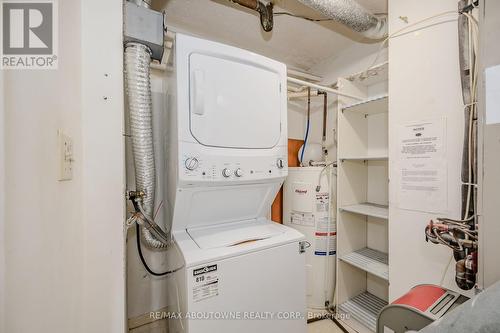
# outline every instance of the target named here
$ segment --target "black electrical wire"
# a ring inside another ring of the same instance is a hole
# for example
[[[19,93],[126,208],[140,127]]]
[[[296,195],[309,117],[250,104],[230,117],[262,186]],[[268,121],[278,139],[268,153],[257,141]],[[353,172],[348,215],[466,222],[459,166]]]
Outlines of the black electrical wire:
[[[143,255],[140,238],[140,229],[139,224],[136,223],[136,237],[137,247],[140,259],[147,272],[154,276],[163,276],[174,273],[181,269],[183,267],[172,270],[169,270],[164,272],[158,273],[153,271],[148,265]]]
[[[337,320],[336,315],[337,317],[337,313],[336,311],[334,306],[334,308],[328,307],[327,310],[330,314],[331,315],[330,318],[337,326],[339,328],[345,333],[349,333],[347,329]]]
[[[274,16],[288,16],[305,20],[313,22],[317,22],[334,21],[333,19],[325,18],[322,19],[318,18],[312,18],[300,15],[293,14],[288,12],[276,12],[275,11]],[[384,16],[388,14],[384,13],[376,13],[372,15],[379,16]]]
[[[302,19],[313,22],[332,21],[332,19],[326,19],[328,18],[322,19],[310,18],[305,16],[299,15],[294,14],[286,12],[276,12],[275,11],[274,16],[284,16],[282,15],[293,17]]]
[[[349,333],[349,331],[336,319],[333,315],[330,319],[335,323],[337,327],[341,329],[344,333]]]

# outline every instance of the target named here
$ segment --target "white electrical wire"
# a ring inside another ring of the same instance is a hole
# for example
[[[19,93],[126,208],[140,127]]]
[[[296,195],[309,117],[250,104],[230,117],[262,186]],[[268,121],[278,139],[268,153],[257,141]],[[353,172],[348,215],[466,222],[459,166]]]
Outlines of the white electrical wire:
[[[469,34],[468,42],[469,50],[469,70],[471,71],[469,79],[471,102],[463,107],[469,109],[468,146],[468,181],[467,190],[466,207],[464,211],[463,219],[467,219],[469,216],[470,204],[473,188],[472,182],[473,156],[474,151],[473,144],[473,126],[477,100],[477,64],[476,57],[477,53],[478,37],[479,30],[477,21],[471,14],[463,12],[463,15],[467,18]]]
[[[450,14],[458,14],[458,12],[456,11],[446,11],[441,13],[440,13],[420,20],[406,26],[390,34],[382,41],[378,50],[375,58],[372,64],[367,68],[365,72],[367,72],[376,65],[382,51],[386,43],[392,38],[397,37],[403,32],[410,28],[415,27],[415,26],[436,18],[444,16]],[[425,26],[420,28],[417,30],[421,30],[426,28],[429,26]]]
[[[452,262],[454,257],[453,253],[451,253],[450,258],[443,273],[440,281],[439,286],[443,287],[444,281],[450,266]]]
[[[320,172],[318,179],[318,183],[316,188],[316,192],[319,192],[321,189],[321,180],[323,172],[329,167],[335,164],[337,162],[332,162],[325,165]],[[336,173],[331,172],[333,173],[336,177]]]
[[[328,221],[327,236],[326,253],[325,257],[326,263],[324,278],[324,298],[326,302],[328,299],[328,284],[330,272],[330,255],[332,231],[332,204],[332,190],[333,176],[338,176],[333,171],[333,167],[330,170],[330,177],[328,177],[329,183],[328,196],[329,200],[328,207]],[[319,184],[316,191],[319,192],[318,187],[320,188],[321,180],[323,172],[330,166],[334,165],[336,162],[332,162],[323,167],[319,175]],[[330,304],[328,308],[325,304],[325,306],[319,307],[310,307],[311,309],[316,310],[327,310],[334,304]],[[335,305],[335,292],[336,288],[334,283],[333,289],[332,301]]]
[[[327,236],[326,253],[325,260],[326,258],[326,263],[324,279],[324,298],[326,302],[328,299],[328,286],[330,271],[329,273],[330,267],[330,260],[332,229],[332,217],[331,210],[332,194],[333,174],[331,171],[333,168],[330,171],[330,177],[327,177],[328,181],[328,221]],[[327,165],[321,170],[319,178],[319,184],[321,184],[321,175],[326,168],[330,165],[334,165],[331,163]]]

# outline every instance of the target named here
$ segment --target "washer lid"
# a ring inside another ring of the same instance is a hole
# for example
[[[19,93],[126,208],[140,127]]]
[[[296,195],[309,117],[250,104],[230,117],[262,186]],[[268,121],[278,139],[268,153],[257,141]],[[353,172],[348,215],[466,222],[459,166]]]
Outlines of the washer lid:
[[[233,58],[226,55],[195,53],[191,53],[189,57],[189,64],[190,126],[191,134],[202,145],[214,147],[268,149],[274,147],[279,141],[281,134],[281,112],[283,93],[281,87],[281,78],[278,72],[243,58]]]
[[[188,234],[198,246],[200,249],[209,249],[225,247],[230,247],[255,241],[271,238],[283,234],[285,230],[283,230],[282,226],[274,222],[269,221],[265,219],[260,219],[258,220],[253,220],[230,223],[200,228],[195,228],[187,229]]]

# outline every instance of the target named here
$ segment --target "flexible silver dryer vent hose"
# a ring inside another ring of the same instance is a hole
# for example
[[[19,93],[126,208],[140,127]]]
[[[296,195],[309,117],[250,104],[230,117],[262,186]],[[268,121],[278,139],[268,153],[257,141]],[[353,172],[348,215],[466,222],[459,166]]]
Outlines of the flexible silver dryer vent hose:
[[[153,221],[155,194],[155,183],[156,175],[155,170],[152,123],[152,106],[150,74],[151,50],[146,46],[139,43],[128,43],[125,47],[125,86],[128,99],[132,145],[134,159],[136,190],[145,192],[145,196],[142,202],[142,208],[149,219]],[[141,230],[143,238],[148,247],[159,249],[167,247],[167,243],[156,236],[147,228],[141,225]]]
[[[325,16],[343,24],[366,37],[372,39],[381,39],[387,37],[388,33],[387,19],[378,17],[369,12],[354,0],[299,0],[299,2],[320,12]]]
[[[141,6],[146,8],[150,8],[152,0],[127,0],[129,1],[137,5],[137,6]]]

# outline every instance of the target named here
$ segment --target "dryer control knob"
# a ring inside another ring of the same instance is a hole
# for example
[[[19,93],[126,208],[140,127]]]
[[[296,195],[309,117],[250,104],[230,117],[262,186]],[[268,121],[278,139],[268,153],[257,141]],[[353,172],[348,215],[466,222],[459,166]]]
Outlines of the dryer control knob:
[[[277,163],[276,163],[278,168],[280,169],[284,168],[285,164],[283,159],[279,158],[277,161]]]
[[[243,175],[243,170],[242,170],[239,168],[235,170],[235,176],[240,177],[244,176]]]
[[[223,168],[222,175],[226,178],[230,177],[231,173],[231,170],[226,168],[224,170]]]
[[[194,157],[190,157],[185,160],[185,167],[189,170],[195,170],[199,165],[199,161]]]

